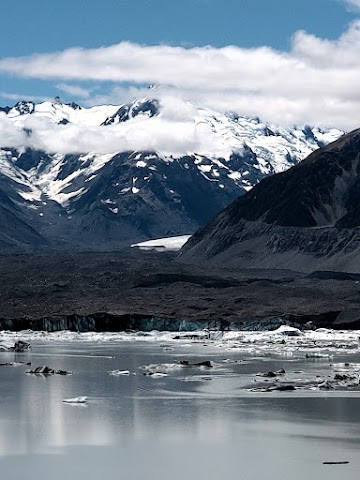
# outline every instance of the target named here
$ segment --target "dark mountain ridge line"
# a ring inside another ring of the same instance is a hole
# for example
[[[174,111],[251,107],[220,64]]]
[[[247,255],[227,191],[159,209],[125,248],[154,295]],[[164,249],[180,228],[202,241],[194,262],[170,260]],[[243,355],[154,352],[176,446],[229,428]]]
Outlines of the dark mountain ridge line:
[[[245,268],[286,268],[307,272],[317,269],[347,271],[351,273],[360,273],[360,265],[356,260],[360,255],[360,129],[357,129],[325,147],[314,152],[297,165],[286,171],[264,179],[250,191],[237,199],[191,237],[181,251],[182,261],[208,261],[214,264],[223,262]]]

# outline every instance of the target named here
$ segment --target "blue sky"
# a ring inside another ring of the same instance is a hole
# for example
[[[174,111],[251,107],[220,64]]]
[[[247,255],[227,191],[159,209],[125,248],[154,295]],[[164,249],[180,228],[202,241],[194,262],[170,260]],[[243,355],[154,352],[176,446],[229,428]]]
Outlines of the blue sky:
[[[28,55],[37,52],[50,52],[76,46],[91,48],[118,43],[124,40],[152,45],[161,43],[190,46],[199,45],[211,45],[219,47],[231,44],[246,47],[268,45],[278,49],[288,49],[291,36],[296,30],[303,29],[318,36],[335,39],[345,30],[355,14],[340,1],[336,0],[159,0],[65,0],[58,1],[39,0],[1,0],[2,22],[0,34],[0,57]]]
[[[357,30],[351,27],[359,20],[360,0],[133,0],[63,0],[55,2],[47,0],[1,0],[2,25],[0,31],[0,105],[13,105],[17,100],[26,98],[38,101],[58,95],[65,101],[74,101],[87,105],[105,102],[120,103],[141,94],[149,83],[155,83],[161,90],[160,94],[178,95],[201,103],[206,99],[208,107],[228,109],[233,104],[236,110],[245,109],[248,114],[258,113],[270,117],[275,108],[279,109],[277,121],[284,117],[286,122],[307,120],[344,125],[348,113],[338,106],[339,102],[350,101],[351,90],[342,92],[346,78],[336,77],[342,68],[343,51],[354,54],[347,64],[349,77],[357,67]],[[334,75],[334,85],[327,82],[323,64],[334,49],[338,51],[339,62],[326,73]],[[327,95],[326,109],[319,105],[317,115],[310,115],[314,97],[318,97],[320,91]],[[299,83],[299,73],[292,78],[291,73],[295,64],[308,80],[304,90]],[[249,63],[252,69],[242,85],[241,61],[244,71]],[[308,99],[309,109],[296,105],[297,89],[304,104]],[[267,85],[263,91],[262,76],[266,84],[271,77],[275,86]],[[274,88],[284,81],[284,95]],[[178,75],[178,82],[171,75],[169,64]],[[190,61],[189,57],[193,53],[199,61]],[[293,104],[293,110],[285,118],[283,112],[287,112]],[[354,94],[358,79],[354,77]],[[267,107],[261,107],[268,99],[270,103]],[[203,78],[198,77],[201,70],[205,72]],[[214,47],[208,50],[198,48],[208,46]],[[77,47],[74,55],[68,50]],[[151,58],[151,62],[144,62],[144,57]],[[283,75],[275,76],[284,67]],[[238,49],[227,49],[231,44]]]

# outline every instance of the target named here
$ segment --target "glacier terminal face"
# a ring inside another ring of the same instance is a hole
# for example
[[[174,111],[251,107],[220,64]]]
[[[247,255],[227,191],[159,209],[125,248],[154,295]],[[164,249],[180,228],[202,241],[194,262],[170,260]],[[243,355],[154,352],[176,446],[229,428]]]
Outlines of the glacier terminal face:
[[[0,235],[0,252],[36,248],[88,248],[111,249],[150,239],[186,235],[194,232],[240,195],[245,193],[267,176],[284,171],[297,164],[315,150],[338,138],[343,133],[339,130],[304,127],[283,128],[232,113],[220,113],[188,104],[186,115],[174,111],[157,99],[145,98],[123,105],[103,105],[85,108],[74,103],[64,104],[58,98],[38,104],[22,101],[11,107],[0,108],[0,122],[12,135],[0,136],[0,217],[2,224]]]

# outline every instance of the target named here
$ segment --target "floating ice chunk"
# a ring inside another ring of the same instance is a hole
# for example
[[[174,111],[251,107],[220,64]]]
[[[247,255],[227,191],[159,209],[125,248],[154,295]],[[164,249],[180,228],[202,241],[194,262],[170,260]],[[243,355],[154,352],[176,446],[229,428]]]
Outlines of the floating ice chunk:
[[[72,371],[60,370],[56,370],[44,365],[43,365],[41,366],[40,366],[30,370],[26,370],[25,374],[26,373],[29,374],[42,375],[46,376],[47,375],[72,375]]]
[[[318,388],[321,389],[327,390],[334,389],[334,387],[330,380],[324,380],[322,383],[318,384]]]
[[[279,328],[271,332],[273,334],[278,334],[290,336],[300,336],[305,335],[300,330],[294,327],[289,326],[285,325],[281,325]]]
[[[145,371],[144,375],[145,374],[164,373],[164,371],[174,370],[178,370],[183,368],[183,365],[176,363],[164,363],[162,364],[155,364],[145,365],[140,367],[141,370]]]
[[[334,332],[335,331],[330,329],[324,328],[319,328],[315,330],[315,333],[321,333],[330,334]]]
[[[279,355],[285,357],[291,357],[295,354],[294,353],[293,351],[286,350],[288,351],[278,351],[276,352],[278,356]]]
[[[128,370],[112,370],[108,372],[109,374],[109,375],[113,376],[130,375],[130,371]]]
[[[185,360],[180,360],[179,364],[185,367],[204,367],[211,368],[213,367],[212,363],[208,360],[200,362],[194,363],[190,363],[189,361]]]
[[[282,367],[280,370],[274,371],[270,371],[263,373],[260,372],[256,374],[256,376],[267,377],[276,377],[280,375],[284,375],[286,373],[284,369]]]
[[[7,362],[3,363],[0,363],[0,366],[10,366],[15,367],[27,365],[31,365],[31,362],[24,363],[20,362]]]
[[[14,343],[11,341],[2,341],[4,340],[0,341],[0,351],[11,351],[14,346]]]
[[[282,391],[280,392],[288,391],[292,391],[296,390],[296,386],[289,384],[271,384],[273,385],[259,387],[248,389],[249,392],[265,392]]]
[[[20,340],[13,342],[10,340],[0,340],[0,351],[4,351],[23,352],[28,350],[32,348],[31,347],[30,343]]]
[[[187,382],[196,382],[209,381],[213,380],[213,378],[209,376],[191,375],[193,376],[185,376],[179,379],[180,381]]]
[[[201,341],[210,339],[210,332],[209,330],[205,328],[206,329],[195,331],[186,331],[177,333],[173,338],[175,340],[181,340],[185,339],[196,340],[201,340]]]
[[[333,357],[333,355],[317,352],[310,352],[305,354],[307,359],[316,358],[321,358],[328,359]]]
[[[61,400],[66,403],[71,403],[82,404],[87,403],[88,397],[86,396],[81,396],[77,397],[66,399]]]

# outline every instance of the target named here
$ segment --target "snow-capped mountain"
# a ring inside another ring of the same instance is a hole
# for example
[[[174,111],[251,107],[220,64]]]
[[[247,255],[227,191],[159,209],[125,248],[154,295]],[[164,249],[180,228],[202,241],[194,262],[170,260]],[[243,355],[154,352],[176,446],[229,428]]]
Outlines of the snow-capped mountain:
[[[263,178],[290,168],[318,148],[338,138],[344,132],[334,129],[325,130],[307,127],[282,128],[264,123],[256,118],[241,117],[232,113],[219,113],[187,104],[186,117],[155,99],[141,99],[126,105],[106,105],[84,108],[74,103],[64,104],[57,98],[49,103],[18,102],[15,106],[2,108],[0,114],[0,243],[1,250],[16,247],[45,245],[65,248],[69,246],[110,248],[152,238],[192,233],[238,196],[249,190]]]
[[[66,104],[61,103],[61,98],[57,97],[51,102],[47,101],[39,104],[29,101],[21,101],[11,108],[6,106],[3,110],[7,115],[7,117],[12,119],[15,124],[23,127],[30,114],[33,117],[46,119],[57,124],[72,124],[86,126],[95,126],[108,125],[126,121],[141,115],[150,117],[158,114],[159,109],[159,105],[157,100],[140,99],[130,104],[125,104],[120,106],[108,105],[102,105],[89,108],[84,108],[74,102]]]

